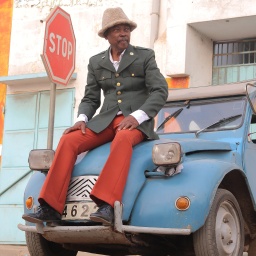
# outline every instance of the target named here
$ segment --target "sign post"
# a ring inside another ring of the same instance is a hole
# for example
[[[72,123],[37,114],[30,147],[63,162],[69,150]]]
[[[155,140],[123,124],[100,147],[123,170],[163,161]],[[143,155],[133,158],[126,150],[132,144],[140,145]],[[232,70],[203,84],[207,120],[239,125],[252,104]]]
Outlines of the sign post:
[[[43,54],[41,56],[43,62],[48,76],[52,83],[51,87],[50,96],[49,122],[48,125],[48,134],[47,149],[52,149],[53,143],[54,118],[55,108],[56,88],[56,84],[67,85],[75,69],[75,64],[76,42],[70,15],[58,6],[53,9],[49,15],[46,20]]]

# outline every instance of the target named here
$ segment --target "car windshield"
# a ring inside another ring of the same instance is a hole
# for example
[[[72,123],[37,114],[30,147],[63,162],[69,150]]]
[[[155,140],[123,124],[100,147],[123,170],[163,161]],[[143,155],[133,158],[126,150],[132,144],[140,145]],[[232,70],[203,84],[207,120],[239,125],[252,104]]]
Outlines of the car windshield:
[[[245,98],[238,98],[227,99],[205,100],[198,100],[179,102],[167,103],[164,107],[159,113],[156,119],[156,130],[158,134],[165,133],[179,133],[203,131],[213,131],[229,129],[234,129],[240,126],[243,118],[243,114],[245,109]]]

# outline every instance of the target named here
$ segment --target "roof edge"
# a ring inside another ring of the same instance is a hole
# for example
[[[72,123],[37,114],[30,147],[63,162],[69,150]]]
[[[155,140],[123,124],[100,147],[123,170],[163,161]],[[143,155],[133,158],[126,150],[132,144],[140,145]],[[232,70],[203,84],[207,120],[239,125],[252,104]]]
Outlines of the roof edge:
[[[236,83],[221,85],[202,86],[198,87],[192,87],[184,89],[169,89],[169,93],[167,101],[171,101],[188,100],[206,98],[212,98],[223,97],[239,95],[246,95],[246,85],[249,81],[248,82],[240,83]]]

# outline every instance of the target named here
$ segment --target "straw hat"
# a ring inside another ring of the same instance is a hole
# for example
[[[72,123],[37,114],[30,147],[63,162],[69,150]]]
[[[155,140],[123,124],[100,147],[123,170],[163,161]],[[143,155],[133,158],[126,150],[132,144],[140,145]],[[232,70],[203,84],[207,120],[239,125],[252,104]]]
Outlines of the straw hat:
[[[116,25],[121,24],[126,24],[130,25],[132,32],[137,26],[138,25],[134,22],[128,19],[128,18],[121,8],[119,7],[115,8],[109,8],[104,11],[102,21],[102,28],[98,33],[99,36],[104,38],[104,34],[106,31],[108,29]]]

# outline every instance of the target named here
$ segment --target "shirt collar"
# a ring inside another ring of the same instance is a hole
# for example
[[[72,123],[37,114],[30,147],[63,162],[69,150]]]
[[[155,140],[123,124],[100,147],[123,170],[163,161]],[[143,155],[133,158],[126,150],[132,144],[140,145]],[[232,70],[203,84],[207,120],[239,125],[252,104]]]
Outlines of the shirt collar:
[[[126,50],[126,49],[120,54],[119,59],[118,61],[114,61],[112,57],[111,51],[111,47],[109,50],[109,58],[110,60],[113,64],[118,62],[118,64],[121,60]]]

